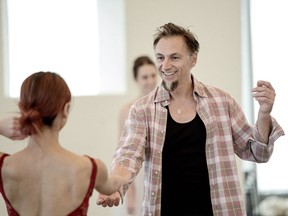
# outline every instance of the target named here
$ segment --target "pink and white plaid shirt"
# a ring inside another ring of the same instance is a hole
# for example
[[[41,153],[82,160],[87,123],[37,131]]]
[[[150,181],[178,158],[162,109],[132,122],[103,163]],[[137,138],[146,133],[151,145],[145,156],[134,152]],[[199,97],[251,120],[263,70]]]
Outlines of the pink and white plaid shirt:
[[[241,108],[229,94],[217,88],[213,87],[207,86],[192,77],[194,86],[193,95],[197,103],[197,112],[204,123],[206,128],[206,154],[211,194],[213,212],[215,216],[244,216],[246,213],[238,175],[235,154],[244,160],[255,161],[260,163],[268,161],[272,153],[274,142],[285,133],[273,117],[271,118],[272,126],[268,144],[259,142],[260,136],[257,130],[257,125],[254,127],[249,124],[246,119]],[[170,95],[161,85],[154,91],[137,101],[132,105],[121,136],[120,141],[113,159],[112,167],[116,163],[130,170],[135,176],[139,171],[144,160],[145,175],[144,173],[144,200],[143,204],[142,215],[149,216],[159,216],[161,209],[161,188],[162,152],[165,136],[167,117],[167,110],[165,106],[169,105]],[[121,192],[122,198],[127,189],[127,185],[122,187]]]

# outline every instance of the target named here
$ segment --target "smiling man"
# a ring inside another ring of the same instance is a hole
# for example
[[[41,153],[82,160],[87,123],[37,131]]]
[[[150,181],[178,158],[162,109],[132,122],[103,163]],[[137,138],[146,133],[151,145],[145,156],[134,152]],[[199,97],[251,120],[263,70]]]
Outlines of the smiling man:
[[[274,118],[270,116],[276,95],[272,85],[266,81],[258,81],[257,85],[253,90],[253,96],[260,104],[257,121],[254,127],[247,122],[241,108],[229,94],[218,88],[208,86],[200,82],[192,75],[191,71],[197,62],[197,55],[199,51],[199,43],[190,31],[173,23],[169,23],[159,27],[154,40],[154,47],[157,68],[163,83],[154,91],[134,103],[131,108],[124,130],[115,154],[112,166],[112,173],[132,173],[131,182],[139,171],[143,162],[145,167],[144,180],[144,199],[142,215],[165,216],[202,216],[217,215],[242,216],[246,215],[237,169],[235,155],[245,160],[260,162],[267,162],[272,154],[274,143],[284,132]],[[98,204],[104,206],[118,205],[121,197],[123,198],[128,185],[122,187],[122,190],[110,196],[99,195]]]

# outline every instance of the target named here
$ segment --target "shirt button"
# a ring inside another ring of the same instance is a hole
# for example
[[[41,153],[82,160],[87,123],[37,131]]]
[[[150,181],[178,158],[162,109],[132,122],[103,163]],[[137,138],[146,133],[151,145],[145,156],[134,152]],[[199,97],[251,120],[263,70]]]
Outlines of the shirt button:
[[[164,133],[164,130],[161,130],[161,133]]]
[[[153,196],[156,194],[153,192],[150,194]]]
[[[156,176],[158,173],[158,171],[155,171]]]
[[[149,216],[152,216],[152,213],[149,213]]]

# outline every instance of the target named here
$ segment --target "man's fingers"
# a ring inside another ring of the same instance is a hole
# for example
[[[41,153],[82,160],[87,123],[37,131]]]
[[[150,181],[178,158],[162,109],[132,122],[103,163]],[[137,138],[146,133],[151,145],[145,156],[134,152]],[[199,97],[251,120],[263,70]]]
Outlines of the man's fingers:
[[[117,199],[112,199],[109,197],[108,197],[104,199],[102,198],[101,198],[96,201],[97,205],[102,205],[104,207],[108,207],[106,206],[113,207],[114,205],[117,206],[119,205],[119,200]]]
[[[97,205],[102,205],[104,201],[103,199],[98,199],[96,202]]]

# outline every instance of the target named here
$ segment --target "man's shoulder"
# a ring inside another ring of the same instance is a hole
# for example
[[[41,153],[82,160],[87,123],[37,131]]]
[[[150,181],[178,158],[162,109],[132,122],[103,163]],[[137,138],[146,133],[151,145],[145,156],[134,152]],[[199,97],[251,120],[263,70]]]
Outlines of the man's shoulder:
[[[216,97],[214,96],[227,97],[231,97],[231,95],[226,91],[218,87],[217,87],[210,85],[205,84],[200,82],[199,84],[204,92],[206,93],[208,97],[211,96]]]

